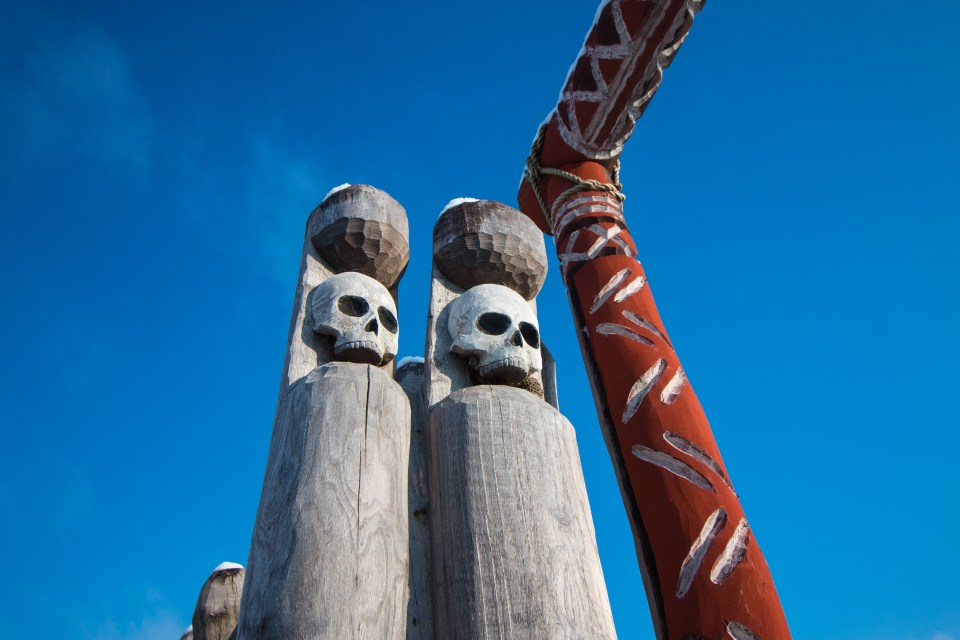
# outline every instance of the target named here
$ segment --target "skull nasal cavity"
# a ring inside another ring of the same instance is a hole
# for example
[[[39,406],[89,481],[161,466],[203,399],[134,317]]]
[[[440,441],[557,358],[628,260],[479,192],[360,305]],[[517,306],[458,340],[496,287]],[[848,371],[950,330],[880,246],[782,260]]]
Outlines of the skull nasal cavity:
[[[511,318],[505,314],[493,312],[487,312],[480,315],[477,320],[476,325],[481,332],[491,335],[500,335],[506,332],[512,324]]]
[[[366,300],[357,296],[346,295],[339,298],[337,305],[339,310],[344,313],[351,316],[358,317],[362,316],[369,311],[369,305]]]
[[[378,334],[378,324],[376,318],[370,320],[364,328],[365,331],[375,333],[373,334]]]
[[[516,346],[521,346],[523,341],[519,330],[512,335],[511,340],[512,344]]]

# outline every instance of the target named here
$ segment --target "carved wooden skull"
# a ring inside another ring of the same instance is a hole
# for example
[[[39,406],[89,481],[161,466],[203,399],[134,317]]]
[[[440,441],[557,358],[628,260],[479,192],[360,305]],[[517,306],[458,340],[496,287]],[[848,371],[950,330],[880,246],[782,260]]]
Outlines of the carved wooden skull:
[[[398,345],[398,327],[396,305],[388,290],[377,280],[358,272],[345,272],[331,277],[316,287],[310,300],[314,332],[334,337],[333,353],[336,360],[378,365],[386,364],[396,356]]]
[[[453,342],[451,352],[467,357],[470,364],[483,382],[512,384],[520,381],[541,369],[540,339],[537,319],[529,304],[516,292],[505,286],[490,284],[483,284],[471,288],[451,303],[448,318],[448,329]]]

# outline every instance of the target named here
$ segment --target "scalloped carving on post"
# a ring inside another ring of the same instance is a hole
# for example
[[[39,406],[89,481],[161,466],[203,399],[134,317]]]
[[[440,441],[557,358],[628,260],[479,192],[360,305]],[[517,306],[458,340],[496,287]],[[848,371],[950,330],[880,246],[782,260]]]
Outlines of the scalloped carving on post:
[[[489,200],[463,201],[449,208],[442,214],[434,228],[434,261],[441,273],[452,283],[464,289],[468,289],[479,284],[499,284],[509,287],[528,300],[532,300],[543,285],[547,271],[547,257],[542,234],[532,222],[517,210],[504,204]]]
[[[408,225],[405,211],[401,205],[385,192],[367,185],[353,185],[334,191],[311,213],[307,234],[313,246],[324,260],[337,272],[354,271],[373,277],[389,288],[399,280],[409,261]]]

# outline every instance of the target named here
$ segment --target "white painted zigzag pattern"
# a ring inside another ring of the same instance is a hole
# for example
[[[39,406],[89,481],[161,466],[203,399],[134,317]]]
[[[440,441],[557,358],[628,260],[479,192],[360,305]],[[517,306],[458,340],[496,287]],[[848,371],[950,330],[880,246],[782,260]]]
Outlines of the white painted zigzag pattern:
[[[619,156],[636,123],[661,83],[663,69],[669,65],[690,29],[694,16],[702,6],[702,0],[608,0],[602,4],[584,45],[567,78],[557,106],[559,129],[565,143],[591,160],[607,160]],[[644,14],[640,25],[628,25],[624,17],[623,6],[638,3],[652,5]],[[612,20],[616,33],[616,42],[611,44],[590,44],[600,40],[601,20]],[[594,87],[577,86],[573,75],[582,64],[588,64]],[[577,113],[577,103],[597,103],[596,110],[587,122],[580,122]],[[610,61],[618,62],[616,72],[606,80],[601,69],[601,60],[609,67]],[[669,21],[669,27],[663,36],[658,36],[662,26]],[[624,109],[622,96],[628,92],[630,98]],[[646,65],[638,76],[637,71],[645,60]]]

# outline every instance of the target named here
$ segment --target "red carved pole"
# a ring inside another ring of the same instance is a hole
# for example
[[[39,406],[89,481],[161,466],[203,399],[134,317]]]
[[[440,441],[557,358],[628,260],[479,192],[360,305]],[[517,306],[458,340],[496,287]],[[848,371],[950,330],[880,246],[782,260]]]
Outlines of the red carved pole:
[[[547,233],[553,233],[599,413],[633,529],[658,638],[675,640],[779,640],[791,637],[767,564],[750,530],[706,418],[665,331],[626,225],[616,175],[621,148],[660,82],[662,73],[683,41],[702,3],[691,0],[606,0],[567,81],[557,107],[538,135],[519,196],[520,208]]]

